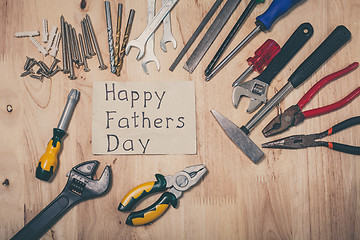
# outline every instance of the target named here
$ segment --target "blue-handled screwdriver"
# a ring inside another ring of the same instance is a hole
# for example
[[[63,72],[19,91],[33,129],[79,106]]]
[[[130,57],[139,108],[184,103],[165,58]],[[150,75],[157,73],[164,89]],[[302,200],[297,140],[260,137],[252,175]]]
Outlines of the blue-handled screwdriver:
[[[207,81],[209,80],[221,69],[235,56],[244,45],[258,33],[261,31],[265,31],[270,29],[272,25],[278,18],[284,14],[301,0],[273,0],[268,9],[262,14],[257,17],[255,22],[256,28],[247,35],[227,56],[216,66],[205,75]]]

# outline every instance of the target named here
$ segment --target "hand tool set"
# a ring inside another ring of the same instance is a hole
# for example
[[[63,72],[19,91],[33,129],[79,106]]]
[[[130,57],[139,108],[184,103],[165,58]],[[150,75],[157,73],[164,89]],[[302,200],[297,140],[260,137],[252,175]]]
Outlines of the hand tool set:
[[[252,113],[264,103],[263,107],[243,126],[239,127],[214,109],[210,111],[228,137],[256,164],[265,154],[248,136],[251,130],[294,89],[298,87],[308,79],[333,55],[351,39],[351,33],[345,26],[341,25],[335,28],[331,33],[298,67],[290,76],[287,83],[267,101],[267,93],[270,83],[288,63],[303,47],[313,35],[314,29],[310,23],[302,23],[281,48],[274,40],[268,39],[254,52],[254,56],[247,59],[249,66],[234,82],[232,99],[233,105],[237,109],[241,97],[245,96],[251,99],[246,112]],[[54,59],[50,67],[43,62],[27,56],[21,77],[28,76],[41,80],[45,77],[50,78],[61,70],[57,64],[61,61],[55,57],[62,39],[62,70],[72,80],[76,79],[74,65],[78,68],[83,65],[85,73],[90,71],[87,61],[97,54],[100,71],[107,68],[103,60],[90,16],[87,14],[80,22],[81,33],[77,33],[74,27],[65,20],[64,16],[60,17],[60,32],[53,26],[48,34],[48,20],[43,19],[41,41],[47,43],[45,47],[34,37],[41,36],[39,31],[18,32],[13,35],[18,38],[29,37],[30,40],[44,56],[51,55]],[[136,10],[130,9],[121,45],[121,32],[123,4],[118,4],[116,21],[115,42],[113,36],[110,2],[105,0],[106,29],[109,51],[110,71],[119,77],[125,56],[133,46],[139,49],[137,60],[142,59],[141,65],[145,73],[149,74],[146,63],[155,62],[158,72],[160,68],[159,60],[154,53],[154,38],[156,29],[163,23],[163,35],[160,41],[160,48],[167,53],[166,43],[171,42],[175,50],[177,43],[172,33],[170,13],[179,0],[161,0],[162,8],[156,13],[156,0],[147,0],[147,25],[144,31],[135,39],[128,42]],[[109,189],[112,176],[110,167],[106,166],[99,180],[92,180],[99,161],[87,161],[75,166],[67,175],[68,181],[63,191],[43,210],[19,231],[12,239],[37,239],[74,205],[82,201],[102,195]],[[173,175],[165,176],[156,173],[156,181],[144,183],[130,190],[121,201],[118,210],[122,212],[131,210],[143,199],[154,193],[163,193],[157,201],[145,209],[130,213],[125,224],[136,226],[148,224],[162,216],[171,204],[175,208],[182,193],[198,183],[207,172],[205,165],[200,164],[187,167]],[[221,57],[243,24],[256,6],[265,0],[251,0],[204,71],[207,82],[223,67],[259,32],[269,30],[275,21],[302,0],[273,0],[268,9],[255,19],[256,28],[241,42],[217,65]],[[355,62],[345,68],[325,77],[313,86],[297,103],[275,117],[262,131],[265,137],[275,135],[301,123],[307,118],[318,116],[338,109],[345,106],[360,94],[360,87],[338,102],[317,109],[302,111],[305,106],[325,85],[357,68],[359,63]],[[80,94],[78,90],[72,89],[68,96],[67,102],[57,127],[53,129],[53,135],[38,163],[36,170],[36,178],[45,181],[51,181],[57,168],[58,158],[62,139],[65,135]],[[306,135],[296,135],[262,144],[264,148],[296,149],[320,146],[324,146],[337,151],[356,155],[360,155],[360,148],[343,144],[316,140],[333,134],[360,123],[360,116],[346,120],[321,133]],[[217,16],[183,67],[190,73],[194,71],[229,19],[238,6],[241,0],[227,0]],[[173,71],[220,6],[224,0],[216,0],[168,70]],[[253,70],[260,74],[250,81],[242,82]]]
[[[303,23],[293,33],[277,55],[270,63],[262,73],[257,77],[250,81],[240,84],[234,88],[233,93],[233,104],[236,109],[238,105],[241,97],[241,96],[245,96],[251,98],[247,112],[251,113],[255,111],[259,106],[267,101],[267,93],[268,87],[271,82],[276,76],[285,66],[308,41],[312,37],[313,33],[313,29],[310,23]]]

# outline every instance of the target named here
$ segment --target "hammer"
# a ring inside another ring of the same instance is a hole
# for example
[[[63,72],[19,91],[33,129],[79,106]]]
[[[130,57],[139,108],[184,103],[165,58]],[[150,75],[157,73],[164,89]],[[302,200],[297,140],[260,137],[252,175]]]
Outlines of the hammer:
[[[344,26],[341,25],[336,28],[305,61],[301,64],[289,78],[287,84],[276,94],[252,117],[248,123],[240,128],[215,110],[211,110],[211,112],[230,139],[255,163],[259,162],[264,155],[261,149],[250,139],[248,135],[253,127],[259,123],[273,108],[295,88],[302,84],[304,82],[325,62],[346,43],[351,39],[351,32]]]

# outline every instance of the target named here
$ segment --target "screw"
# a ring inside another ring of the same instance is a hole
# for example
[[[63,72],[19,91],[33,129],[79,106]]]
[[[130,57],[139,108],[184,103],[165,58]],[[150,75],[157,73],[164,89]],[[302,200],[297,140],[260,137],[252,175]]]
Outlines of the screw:
[[[33,58],[27,57],[27,59],[24,65],[24,70],[26,70],[31,62],[31,61],[35,60]]]
[[[54,69],[58,62],[60,62],[60,60],[54,57],[54,60],[51,66],[50,67],[50,72],[49,70],[50,74]]]
[[[95,49],[99,62],[100,66],[98,67],[102,70],[106,69],[108,67],[104,64],[99,47],[95,34],[91,21],[90,17],[87,13],[86,15],[86,19],[89,26],[90,33],[94,44]]]
[[[61,71],[61,68],[58,66],[55,67],[57,68],[50,73],[50,77],[52,77],[60,71]]]
[[[67,43],[66,36],[65,25],[64,18],[62,15],[60,19],[61,23],[61,28],[62,48],[63,66],[63,71],[65,74],[69,73],[68,63],[67,52]]]
[[[69,68],[70,72],[69,79],[74,80],[77,78],[74,73],[74,69],[72,59],[71,48],[70,33],[70,29],[69,31],[70,26],[65,22],[66,39],[67,43],[68,43],[67,54],[69,61]]]
[[[31,69],[29,70],[28,70],[24,72],[20,75],[20,77],[24,77],[30,74],[33,74],[35,72]]]
[[[41,61],[42,60],[38,61],[38,64],[40,68],[41,68],[44,73],[49,73],[50,71],[49,67],[43,62]]]
[[[42,83],[43,81],[43,77],[44,76],[40,75],[31,74],[30,77],[40,80]]]
[[[37,62],[34,58],[33,61],[30,63],[29,64],[25,70],[26,71],[27,71],[33,68],[33,66],[37,64]]]
[[[90,69],[88,67],[87,60],[85,56],[85,51],[84,46],[83,39],[80,33],[78,34],[80,45],[81,51],[83,60],[84,70],[86,72],[90,71]]]
[[[76,63],[76,57],[74,42],[72,31],[72,25],[70,24],[68,24],[69,34],[69,39],[68,43],[70,47],[71,53],[71,57],[72,61],[75,61]]]
[[[76,50],[78,58],[78,60],[77,64],[80,66],[84,64],[82,58],[80,51],[80,49],[79,42],[77,36],[75,28],[74,30],[73,28],[74,32],[74,37]]]

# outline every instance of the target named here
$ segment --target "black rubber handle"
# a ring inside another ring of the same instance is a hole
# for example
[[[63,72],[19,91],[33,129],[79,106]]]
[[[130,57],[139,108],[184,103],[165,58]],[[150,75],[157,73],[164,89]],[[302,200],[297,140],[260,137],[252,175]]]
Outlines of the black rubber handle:
[[[351,118],[350,118],[339,123],[335,125],[331,128],[327,130],[329,136],[330,135],[331,135],[348,128],[353,126],[356,125],[360,124],[360,116],[355,117]]]
[[[344,26],[340,25],[330,34],[312,54],[298,67],[288,80],[292,85],[295,88],[302,84],[306,80],[325,62],[338,50],[346,43],[350,40],[351,36],[351,32]]]
[[[275,77],[287,64],[305,44],[309,40],[313,34],[313,26],[309,23],[303,23],[297,28],[284,45],[281,50],[260,75],[255,78],[265,83],[270,84]]]
[[[28,240],[37,239],[41,237],[59,218],[77,202],[80,200],[80,196],[71,196],[69,192],[63,192],[55,199],[36,216],[27,224],[15,235],[10,240]]]
[[[360,147],[357,147],[343,144],[339,143],[332,142],[331,144],[330,142],[328,147],[334,150],[345,153],[356,155],[360,155]]]

